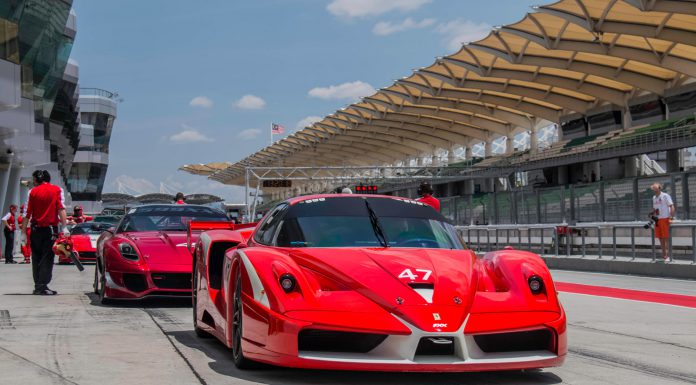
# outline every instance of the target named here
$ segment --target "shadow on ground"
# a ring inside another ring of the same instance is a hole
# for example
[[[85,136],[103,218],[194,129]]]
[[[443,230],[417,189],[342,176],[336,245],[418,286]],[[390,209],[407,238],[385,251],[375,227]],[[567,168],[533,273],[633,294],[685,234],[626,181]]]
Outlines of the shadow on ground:
[[[549,371],[536,370],[532,371],[489,372],[477,373],[412,373],[390,372],[357,372],[291,369],[263,365],[260,369],[241,371],[233,365],[231,351],[214,338],[198,338],[193,331],[173,331],[166,333],[181,344],[193,349],[199,350],[205,353],[210,360],[209,367],[214,371],[222,375],[272,385],[343,384],[354,384],[358,383],[383,385],[422,385],[428,383],[442,385],[467,384],[557,384],[562,382],[561,378]]]
[[[93,292],[86,292],[85,294],[90,300],[89,304],[93,306],[108,308],[177,308],[184,308],[192,306],[192,301],[190,297],[174,298],[153,297],[135,300],[111,300],[109,304],[102,304],[99,299],[99,296]]]

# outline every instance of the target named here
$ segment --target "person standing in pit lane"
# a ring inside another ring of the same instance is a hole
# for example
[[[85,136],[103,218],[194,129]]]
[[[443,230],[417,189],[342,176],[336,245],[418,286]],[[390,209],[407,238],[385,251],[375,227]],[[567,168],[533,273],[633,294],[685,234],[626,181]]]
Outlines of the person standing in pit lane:
[[[27,244],[30,238],[30,228],[27,228],[26,233],[24,238],[19,236],[21,240],[23,238],[23,242],[20,242],[20,247],[21,253],[24,258],[24,261],[19,263],[28,264],[32,262],[30,261],[31,255],[31,250],[30,245]],[[23,203],[20,208],[20,212],[18,218],[18,224],[20,228],[22,228],[22,224],[24,220],[25,210],[25,206]]]
[[[6,264],[11,264],[18,263],[13,259],[14,245],[14,236],[16,228],[16,217],[17,205],[11,204],[9,208],[9,212],[4,216],[2,218],[2,224],[4,235],[5,242],[4,255]]]
[[[185,198],[183,193],[179,192],[178,192],[175,197],[175,204],[180,205],[184,205],[185,203]]]
[[[664,186],[660,183],[654,183],[651,187],[655,195],[653,197],[653,209],[650,215],[657,218],[655,225],[655,237],[658,238],[661,246],[662,254],[662,261],[667,262],[670,260],[669,252],[670,232],[670,225],[675,215],[675,207],[672,199],[670,195],[662,191]]]
[[[421,197],[417,201],[428,205],[434,208],[438,212],[440,212],[440,202],[437,198],[433,197],[434,191],[430,183],[426,182],[422,182],[419,187],[417,192]]]
[[[48,285],[51,281],[55,256],[52,249],[54,242],[58,235],[58,230],[59,221],[62,228],[62,233],[68,237],[69,232],[66,226],[67,218],[63,200],[63,193],[61,188],[50,183],[51,177],[47,170],[36,170],[32,175],[35,187],[30,191],[26,215],[22,224],[22,229],[25,235],[27,226],[30,223],[31,230],[32,269],[35,287],[33,295],[57,295],[56,291],[49,289]]]

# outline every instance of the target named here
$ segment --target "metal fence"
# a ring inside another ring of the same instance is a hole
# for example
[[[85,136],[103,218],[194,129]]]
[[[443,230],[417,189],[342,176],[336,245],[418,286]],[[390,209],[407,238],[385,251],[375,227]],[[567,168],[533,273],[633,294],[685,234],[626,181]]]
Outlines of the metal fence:
[[[544,255],[565,256],[597,256],[601,259],[615,259],[620,256],[629,257],[633,260],[637,258],[650,258],[654,261],[661,256],[660,246],[654,235],[654,230],[645,228],[645,222],[599,222],[570,225],[565,223],[545,224],[510,224],[478,226],[460,226],[456,228],[469,247],[478,252],[494,251],[510,246]],[[677,221],[671,224],[669,242],[669,252],[670,260],[681,260],[696,263],[696,221]]]
[[[672,196],[676,207],[676,217],[680,219],[696,219],[696,172],[681,173],[624,179],[529,190],[516,190],[445,198],[441,198],[441,209],[443,214],[458,225],[523,224],[545,224],[562,223],[644,221],[652,208],[653,193],[649,187],[657,181],[663,184],[666,192]]]

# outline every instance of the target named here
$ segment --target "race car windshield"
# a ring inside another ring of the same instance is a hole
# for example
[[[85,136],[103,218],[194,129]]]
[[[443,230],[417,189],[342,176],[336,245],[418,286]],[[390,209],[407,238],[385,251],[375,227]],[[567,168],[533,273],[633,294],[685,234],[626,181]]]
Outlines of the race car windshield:
[[[298,203],[290,207],[283,219],[276,238],[276,245],[282,247],[385,247],[452,249],[465,249],[453,226],[438,213],[431,208],[414,201],[405,199],[377,198],[366,198],[370,206],[365,205],[365,198],[360,197],[348,198],[341,197],[312,199]],[[384,234],[379,236],[379,231],[375,231],[375,219],[377,219]],[[372,217],[368,207],[372,209],[376,218]]]
[[[100,235],[102,231],[102,230],[93,227],[91,223],[89,223],[85,225],[77,225],[73,227],[70,231],[71,236],[72,235]]]
[[[192,220],[203,221],[228,221],[228,219],[222,211],[216,210],[206,207],[182,206],[177,207],[171,206],[155,206],[153,207],[141,207],[132,211],[124,218],[119,227],[118,232],[168,231],[187,231],[188,225]]]

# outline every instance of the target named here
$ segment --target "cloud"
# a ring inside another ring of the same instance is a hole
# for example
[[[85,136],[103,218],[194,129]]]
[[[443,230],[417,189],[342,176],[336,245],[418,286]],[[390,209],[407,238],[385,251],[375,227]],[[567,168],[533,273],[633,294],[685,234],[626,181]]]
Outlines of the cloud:
[[[170,136],[169,140],[173,142],[183,143],[202,142],[209,142],[214,141],[196,129],[184,124],[182,124],[183,131]]]
[[[377,91],[371,85],[362,81],[356,81],[352,82],[349,82],[338,85],[334,85],[327,87],[318,87],[311,89],[308,93],[309,96],[321,99],[328,100],[344,99],[349,100],[354,100],[374,94]]]
[[[375,35],[384,36],[399,32],[415,29],[419,29],[426,28],[434,24],[436,20],[432,18],[427,18],[420,21],[415,21],[413,18],[409,17],[402,21],[395,23],[387,21],[381,21],[377,23],[374,27],[372,31]]]
[[[266,103],[263,99],[257,96],[253,95],[245,95],[234,103],[237,108],[251,110],[257,110],[265,108]]]
[[[458,19],[446,23],[442,23],[437,26],[436,31],[445,37],[445,41],[447,48],[454,51],[458,51],[461,47],[460,44],[479,40],[485,37],[491,32],[492,28],[489,24],[483,23],[478,23],[468,20]]]
[[[190,101],[189,105],[193,107],[211,108],[213,105],[213,101],[207,97],[203,96],[197,96]]]
[[[327,7],[328,11],[335,16],[351,18],[381,15],[388,12],[396,10],[402,12],[415,10],[426,4],[433,0],[333,0]]]
[[[254,139],[259,136],[262,132],[260,129],[245,129],[237,134],[237,137],[243,140],[250,140]]]
[[[308,116],[300,120],[296,125],[296,130],[300,130],[312,125],[313,124],[322,120],[323,120],[323,118],[318,116]]]

